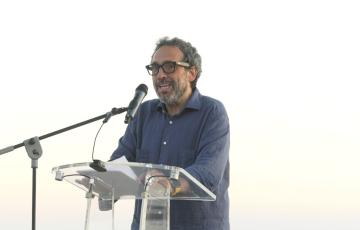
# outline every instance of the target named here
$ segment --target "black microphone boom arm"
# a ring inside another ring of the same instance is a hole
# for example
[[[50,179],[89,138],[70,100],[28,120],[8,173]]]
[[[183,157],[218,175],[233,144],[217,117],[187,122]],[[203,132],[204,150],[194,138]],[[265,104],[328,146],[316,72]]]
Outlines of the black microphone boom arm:
[[[10,152],[20,147],[25,146],[28,155],[31,159],[31,165],[33,173],[32,180],[32,230],[35,230],[36,216],[36,170],[38,167],[38,160],[42,155],[42,149],[40,144],[40,140],[71,130],[76,128],[93,122],[105,118],[102,123],[106,123],[109,120],[111,116],[126,112],[129,108],[113,108],[110,112],[76,124],[67,127],[38,137],[34,137],[26,140],[21,143],[1,149],[0,150],[0,155]]]

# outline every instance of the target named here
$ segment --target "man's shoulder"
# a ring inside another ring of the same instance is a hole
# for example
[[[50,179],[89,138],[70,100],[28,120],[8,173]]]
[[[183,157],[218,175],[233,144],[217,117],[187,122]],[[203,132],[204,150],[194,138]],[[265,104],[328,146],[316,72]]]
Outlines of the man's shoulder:
[[[219,100],[215,98],[209,96],[203,95],[200,96],[201,103],[203,108],[214,110],[221,112],[226,112],[224,104]]]

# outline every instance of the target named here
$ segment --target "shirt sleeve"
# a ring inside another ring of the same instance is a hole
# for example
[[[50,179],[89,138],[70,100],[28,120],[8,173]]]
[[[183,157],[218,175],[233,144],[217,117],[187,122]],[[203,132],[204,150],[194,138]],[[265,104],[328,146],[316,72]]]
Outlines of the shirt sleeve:
[[[127,127],[124,136],[122,136],[119,140],[117,149],[114,151],[110,158],[110,161],[114,160],[123,156],[125,156],[126,157],[128,161],[135,161],[136,157],[135,155],[136,151],[136,134],[135,129],[138,119],[137,115]]]
[[[198,153],[194,163],[185,169],[188,172],[197,179],[209,189],[214,192],[217,188],[224,175],[229,163],[230,132],[229,121],[225,108],[219,101],[210,111],[210,116],[208,116],[207,120],[202,130],[201,138],[199,144]]]

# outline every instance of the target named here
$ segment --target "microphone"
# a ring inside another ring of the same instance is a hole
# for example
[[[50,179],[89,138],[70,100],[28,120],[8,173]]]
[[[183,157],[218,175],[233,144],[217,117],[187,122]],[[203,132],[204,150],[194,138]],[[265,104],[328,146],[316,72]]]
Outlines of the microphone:
[[[135,93],[135,95],[131,102],[129,104],[127,112],[124,123],[127,124],[133,119],[142,101],[146,95],[147,93],[148,88],[145,84],[141,84],[136,88]]]

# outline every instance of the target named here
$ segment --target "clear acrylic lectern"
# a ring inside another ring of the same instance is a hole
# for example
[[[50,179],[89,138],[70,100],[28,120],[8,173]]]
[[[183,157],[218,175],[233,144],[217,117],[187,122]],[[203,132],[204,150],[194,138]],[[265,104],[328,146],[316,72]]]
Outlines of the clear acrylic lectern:
[[[214,201],[217,197],[203,185],[183,169],[178,167],[172,166],[144,163],[122,162],[104,162],[103,167],[107,171],[97,171],[90,167],[91,163],[79,163],[59,166],[52,169],[55,174],[55,179],[60,181],[65,180],[87,192],[86,195],[88,202],[85,225],[85,229],[88,229],[89,223],[89,210],[91,203],[91,199],[95,196],[99,197],[99,210],[113,210],[114,206],[114,201],[121,199],[142,199],[142,206],[140,224],[140,230],[170,230],[170,200],[186,200],[209,201]],[[186,181],[189,186],[185,191],[174,193],[172,186],[181,180]]]

